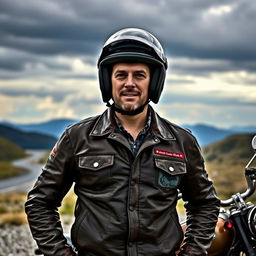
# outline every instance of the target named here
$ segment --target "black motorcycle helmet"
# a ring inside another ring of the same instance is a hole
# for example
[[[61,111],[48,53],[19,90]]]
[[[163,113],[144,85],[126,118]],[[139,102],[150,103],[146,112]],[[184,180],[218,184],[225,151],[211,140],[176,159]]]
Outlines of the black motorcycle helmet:
[[[112,96],[112,90],[111,79],[112,67],[115,63],[122,62],[133,63],[137,62],[149,64],[151,71],[151,79],[149,87],[149,99],[155,103],[158,103],[165,81],[166,70],[168,65],[163,49],[157,38],[150,33],[142,29],[134,28],[126,28],[114,33],[105,43],[99,58],[98,62],[99,80],[103,101],[108,103]]]

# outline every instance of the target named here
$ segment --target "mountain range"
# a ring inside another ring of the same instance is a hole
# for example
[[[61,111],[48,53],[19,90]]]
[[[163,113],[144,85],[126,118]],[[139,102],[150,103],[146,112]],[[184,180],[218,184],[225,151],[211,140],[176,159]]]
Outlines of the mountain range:
[[[31,132],[22,131],[21,129],[16,128],[13,126],[9,126],[5,124],[0,124],[0,137],[2,137],[15,144],[24,149],[44,149],[48,150],[52,148],[55,144],[57,140],[57,138],[52,135],[31,131]]]
[[[220,140],[230,135],[240,133],[256,133],[256,126],[236,126],[226,129],[216,127],[204,124],[189,125],[185,125],[187,124],[181,126],[188,129],[195,135],[201,147]],[[68,126],[77,122],[79,120],[71,119],[54,119],[49,121],[40,123],[23,124],[6,122],[0,122],[0,125],[3,125],[18,129],[24,132],[35,132],[40,133],[58,138],[65,129]],[[1,137],[1,131],[0,134]]]

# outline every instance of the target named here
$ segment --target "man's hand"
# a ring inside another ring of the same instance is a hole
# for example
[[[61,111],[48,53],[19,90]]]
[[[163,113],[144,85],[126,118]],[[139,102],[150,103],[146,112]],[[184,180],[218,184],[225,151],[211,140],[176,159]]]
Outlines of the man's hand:
[[[62,256],[77,256],[77,255],[71,248],[67,248],[64,255]]]
[[[178,256],[205,256],[208,254],[204,252],[201,252],[203,251],[197,248],[193,247],[192,247],[188,245],[184,245],[180,250],[178,254]]]

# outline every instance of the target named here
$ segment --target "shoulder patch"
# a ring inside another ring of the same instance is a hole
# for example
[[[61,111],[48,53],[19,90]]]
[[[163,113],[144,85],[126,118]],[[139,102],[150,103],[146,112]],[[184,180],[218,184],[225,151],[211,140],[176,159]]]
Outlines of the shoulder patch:
[[[55,146],[53,148],[50,153],[49,158],[53,159],[56,155],[58,150],[58,142],[56,142]]]

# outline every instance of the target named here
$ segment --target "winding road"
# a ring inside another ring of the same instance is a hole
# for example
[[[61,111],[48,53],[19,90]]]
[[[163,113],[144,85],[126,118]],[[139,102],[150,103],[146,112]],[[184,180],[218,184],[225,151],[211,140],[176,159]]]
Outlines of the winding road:
[[[38,164],[38,160],[43,157],[44,157],[46,151],[34,150],[28,150],[27,153],[31,156],[21,159],[17,160],[11,163],[15,166],[27,169],[29,172],[25,174],[16,177],[10,178],[4,180],[0,180],[0,193],[21,192],[27,192],[31,189],[42,169],[43,164]]]

